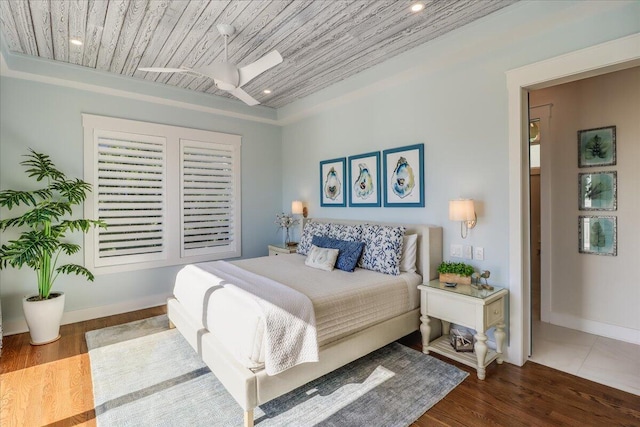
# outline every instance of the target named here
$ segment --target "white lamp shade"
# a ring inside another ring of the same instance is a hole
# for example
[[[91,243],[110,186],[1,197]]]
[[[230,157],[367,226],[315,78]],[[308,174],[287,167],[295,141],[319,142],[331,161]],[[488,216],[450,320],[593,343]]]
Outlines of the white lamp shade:
[[[303,214],[303,203],[300,201],[293,201],[291,207],[292,214],[300,215]]]
[[[473,221],[475,218],[475,212],[474,203],[472,199],[461,199],[457,200],[451,200],[449,203],[449,219],[453,221]]]

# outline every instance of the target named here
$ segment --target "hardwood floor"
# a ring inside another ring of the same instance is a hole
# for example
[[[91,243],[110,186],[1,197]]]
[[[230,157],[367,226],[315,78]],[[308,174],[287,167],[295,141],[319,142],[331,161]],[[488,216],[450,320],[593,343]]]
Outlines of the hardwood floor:
[[[62,336],[60,340],[43,346],[30,346],[28,333],[4,337],[2,353],[0,360],[0,427],[42,426],[53,427],[76,426],[96,426],[89,360],[84,334],[88,331],[133,321],[166,313],[166,305],[144,310],[62,326],[60,332]]]
[[[500,366],[493,364],[487,369],[487,379],[479,381],[472,369],[439,356],[433,355],[472,373],[465,381],[415,422],[411,427],[445,426],[640,426],[640,397],[530,362],[521,368],[506,363]],[[63,326],[61,330],[62,338],[57,342],[43,346],[30,346],[28,333],[4,337],[2,356],[0,360],[0,425],[4,427],[15,426],[39,426],[56,427],[81,425],[95,426],[95,418],[89,362],[84,332],[166,313],[165,306]],[[400,341],[419,350],[420,336],[416,332]]]

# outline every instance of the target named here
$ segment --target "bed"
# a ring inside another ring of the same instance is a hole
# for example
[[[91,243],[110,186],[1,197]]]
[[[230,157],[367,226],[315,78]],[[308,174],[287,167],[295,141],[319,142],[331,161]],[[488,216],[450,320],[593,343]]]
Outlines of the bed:
[[[357,268],[354,274],[336,270],[329,273],[304,266],[305,255],[295,254],[236,261],[224,268],[232,268],[231,272],[250,280],[261,277],[296,289],[302,275],[315,286],[297,291],[309,294],[314,307],[317,324],[317,362],[300,364],[268,374],[269,368],[265,366],[264,343],[260,347],[261,340],[260,319],[247,300],[234,299],[233,295],[223,295],[224,289],[219,288],[214,292],[205,285],[200,285],[198,276],[207,274],[208,265],[187,266],[176,281],[173,297],[168,299],[168,314],[172,327],[176,327],[238,403],[244,410],[244,426],[252,426],[254,408],[417,330],[420,324],[419,301],[416,285],[436,277],[437,267],[442,260],[442,230],[439,226],[382,223],[367,221],[367,223],[382,226],[405,226],[407,235],[416,235],[416,273],[404,272],[396,277]],[[384,296],[376,301],[387,301],[373,311],[382,313],[382,317],[372,318],[371,313],[362,307],[380,303],[368,299],[367,283],[374,283],[373,290],[379,285]],[[327,219],[313,219],[314,223],[348,226],[356,225],[364,222]],[[360,302],[360,312],[350,313],[341,307],[341,301],[350,299]],[[384,294],[388,288],[394,288],[399,297]],[[441,334],[437,326],[430,331],[433,339]],[[235,317],[229,329],[229,317],[240,312],[244,314]],[[330,281],[322,282],[323,278],[330,277]],[[380,280],[389,282],[384,287]],[[339,300],[333,295],[337,292],[340,296]],[[203,298],[212,302],[203,304]],[[331,293],[327,288],[335,288]]]

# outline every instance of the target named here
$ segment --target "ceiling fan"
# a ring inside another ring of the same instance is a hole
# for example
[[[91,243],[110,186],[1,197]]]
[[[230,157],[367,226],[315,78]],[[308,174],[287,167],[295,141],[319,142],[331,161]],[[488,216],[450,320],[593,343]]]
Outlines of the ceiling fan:
[[[221,90],[227,91],[250,106],[259,104],[260,103],[240,88],[257,76],[271,68],[281,63],[283,59],[279,52],[274,50],[256,61],[243,67],[239,67],[235,64],[229,63],[227,49],[228,37],[234,33],[235,29],[232,25],[226,24],[217,24],[217,29],[224,38],[225,58],[224,62],[213,63],[209,65],[197,68],[179,67],[181,68],[139,68],[140,71],[164,73],[186,73],[194,75],[207,77],[213,79],[216,87]]]

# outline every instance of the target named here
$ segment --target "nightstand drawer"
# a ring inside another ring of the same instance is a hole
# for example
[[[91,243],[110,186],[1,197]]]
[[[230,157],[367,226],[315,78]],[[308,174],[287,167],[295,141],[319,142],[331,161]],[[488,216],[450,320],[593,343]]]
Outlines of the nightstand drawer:
[[[472,328],[475,326],[475,321],[476,305],[462,299],[456,298],[452,298],[448,295],[431,294],[428,299],[427,304],[427,310],[429,315],[449,322],[454,322]]]
[[[504,300],[505,299],[501,298],[484,307],[485,308],[485,312],[487,327],[490,327],[504,319]]]
[[[268,250],[269,256],[274,256],[288,254],[296,253],[297,247],[298,246],[291,246],[279,245],[271,244],[273,245],[268,245]]]

